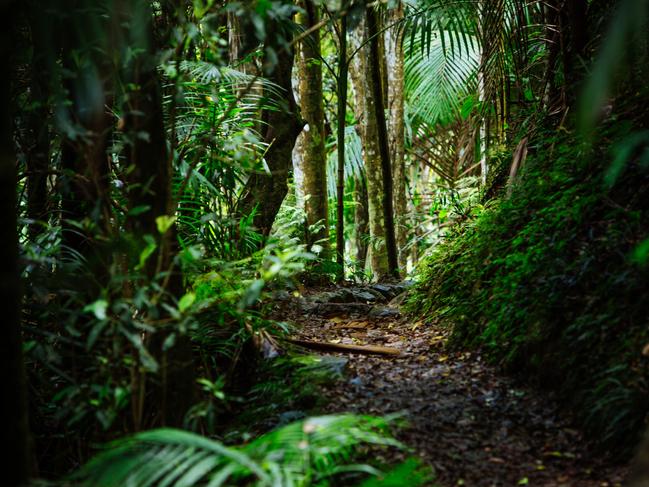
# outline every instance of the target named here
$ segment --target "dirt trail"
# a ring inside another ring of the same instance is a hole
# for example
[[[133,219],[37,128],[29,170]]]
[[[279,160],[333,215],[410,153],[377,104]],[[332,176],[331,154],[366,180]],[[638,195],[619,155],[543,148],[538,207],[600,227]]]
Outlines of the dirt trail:
[[[398,358],[343,354],[348,360],[346,378],[329,388],[330,403],[325,412],[353,412],[381,415],[403,411],[411,426],[400,433],[400,439],[436,471],[438,485],[449,486],[610,486],[622,485],[626,469],[608,464],[605,458],[595,455],[566,415],[561,415],[551,399],[538,392],[521,387],[489,365],[475,352],[452,352],[446,349],[448,330],[429,324],[410,322],[399,315],[397,308],[381,304],[391,298],[390,293],[382,293],[367,288],[360,290],[313,293],[292,309],[289,318],[298,324],[298,339],[348,344],[375,345],[399,348],[401,354]]]

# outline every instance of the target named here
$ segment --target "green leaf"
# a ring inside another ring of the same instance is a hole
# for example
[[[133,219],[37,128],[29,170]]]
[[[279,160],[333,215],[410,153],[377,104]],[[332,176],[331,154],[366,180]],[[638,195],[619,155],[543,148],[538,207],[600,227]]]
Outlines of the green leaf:
[[[137,216],[146,212],[150,210],[151,206],[149,205],[139,205],[129,210],[127,214],[129,216]]]
[[[189,309],[195,301],[196,299],[196,294],[193,292],[189,292],[182,296],[178,303],[178,308],[180,311],[182,313]]]
[[[92,312],[98,320],[102,320],[106,319],[106,311],[108,306],[108,302],[104,299],[100,299],[90,304],[85,306],[83,310],[85,312]]]
[[[159,233],[162,234],[166,233],[171,227],[173,225],[177,218],[176,216],[162,215],[156,218],[156,222],[157,228]]]
[[[156,249],[157,248],[157,244],[151,236],[145,236],[145,240],[147,240],[147,245],[140,254],[139,259],[139,263],[136,269],[139,270],[145,267],[146,262]]]

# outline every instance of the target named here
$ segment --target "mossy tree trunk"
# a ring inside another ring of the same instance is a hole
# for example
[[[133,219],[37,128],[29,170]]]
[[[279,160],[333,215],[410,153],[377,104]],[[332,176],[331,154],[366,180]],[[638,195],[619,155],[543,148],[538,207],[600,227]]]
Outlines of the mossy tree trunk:
[[[305,211],[307,224],[310,230],[307,235],[309,247],[317,242],[324,247],[323,257],[329,255],[329,234],[325,144],[324,121],[324,114],[320,44],[320,30],[316,29],[300,43],[298,55],[299,81],[299,97],[301,114],[306,124],[301,134],[300,149]],[[320,17],[317,5],[311,0],[305,0],[301,3],[304,13],[299,16],[298,21],[306,30],[318,24]]]
[[[381,34],[382,29],[379,14],[375,5],[366,5],[367,33],[370,48],[370,52],[368,65],[371,78],[372,98],[371,102],[374,106],[374,116],[376,120],[376,130],[378,138],[379,160],[382,183],[382,214],[384,226],[385,246],[388,264],[388,275],[377,274],[379,278],[399,278],[399,270],[394,223],[392,174],[385,111],[383,83],[381,72],[381,64],[384,53],[382,49]],[[371,200],[376,195],[369,195]]]
[[[347,50],[348,44],[347,33],[348,27],[347,16],[343,14],[338,25],[338,58],[337,95],[337,157],[336,204],[336,261],[338,269],[337,281],[343,281],[345,276],[344,257],[345,246],[344,229],[344,194],[345,172],[345,136],[348,92],[349,60]]]
[[[385,241],[385,229],[383,215],[383,179],[382,175],[375,102],[373,94],[372,77],[370,58],[370,49],[368,42],[367,22],[363,21],[359,26],[352,37],[353,51],[358,50],[351,63],[351,72],[354,89],[355,101],[358,120],[361,126],[361,137],[367,188],[367,205],[370,240],[368,255],[371,270],[375,278],[382,279],[389,275],[387,252]]]
[[[398,2],[396,6],[388,11],[388,26],[392,26],[385,31],[385,43],[387,74],[387,106],[389,115],[388,122],[388,138],[392,168],[395,227],[399,267],[402,271],[406,269],[408,253],[405,249],[407,244],[408,234],[407,185],[405,158],[405,132],[404,109],[405,105],[404,90],[404,71],[403,28],[404,8],[402,3]]]

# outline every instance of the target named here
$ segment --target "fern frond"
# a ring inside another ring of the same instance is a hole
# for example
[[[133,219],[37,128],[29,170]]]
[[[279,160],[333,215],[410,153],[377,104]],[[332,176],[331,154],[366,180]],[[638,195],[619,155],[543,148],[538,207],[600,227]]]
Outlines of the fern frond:
[[[376,445],[403,448],[402,444],[391,437],[387,431],[390,420],[373,417],[345,414],[309,418],[289,425],[262,436],[250,443],[240,447],[228,447],[217,441],[189,432],[166,428],[139,433],[111,444],[73,476],[73,480],[98,487],[130,486],[135,487],[187,487],[200,484],[215,487],[222,485],[250,485],[284,487],[317,483],[342,472],[357,472],[365,474],[379,474],[379,471],[367,465],[355,464],[351,462],[362,445]]]

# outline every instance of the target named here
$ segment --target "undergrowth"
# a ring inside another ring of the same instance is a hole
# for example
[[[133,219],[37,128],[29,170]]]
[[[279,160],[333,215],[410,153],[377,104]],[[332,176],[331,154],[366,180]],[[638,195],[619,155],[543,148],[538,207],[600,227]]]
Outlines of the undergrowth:
[[[541,386],[550,388],[577,413],[586,431],[601,445],[618,454],[627,454],[641,435],[649,404],[649,358],[641,356],[643,347],[649,340],[649,271],[644,253],[649,225],[649,171],[644,165],[641,144],[629,151],[624,141],[637,140],[638,127],[620,122],[608,124],[593,145],[580,142],[579,137],[564,130],[540,129],[530,142],[530,155],[510,198],[502,194],[488,202],[479,213],[454,230],[420,268],[417,284],[410,298],[411,310],[453,326],[453,345],[482,347],[490,358],[511,370],[536,379]],[[626,151],[627,160],[623,174],[611,179],[611,161]]]

